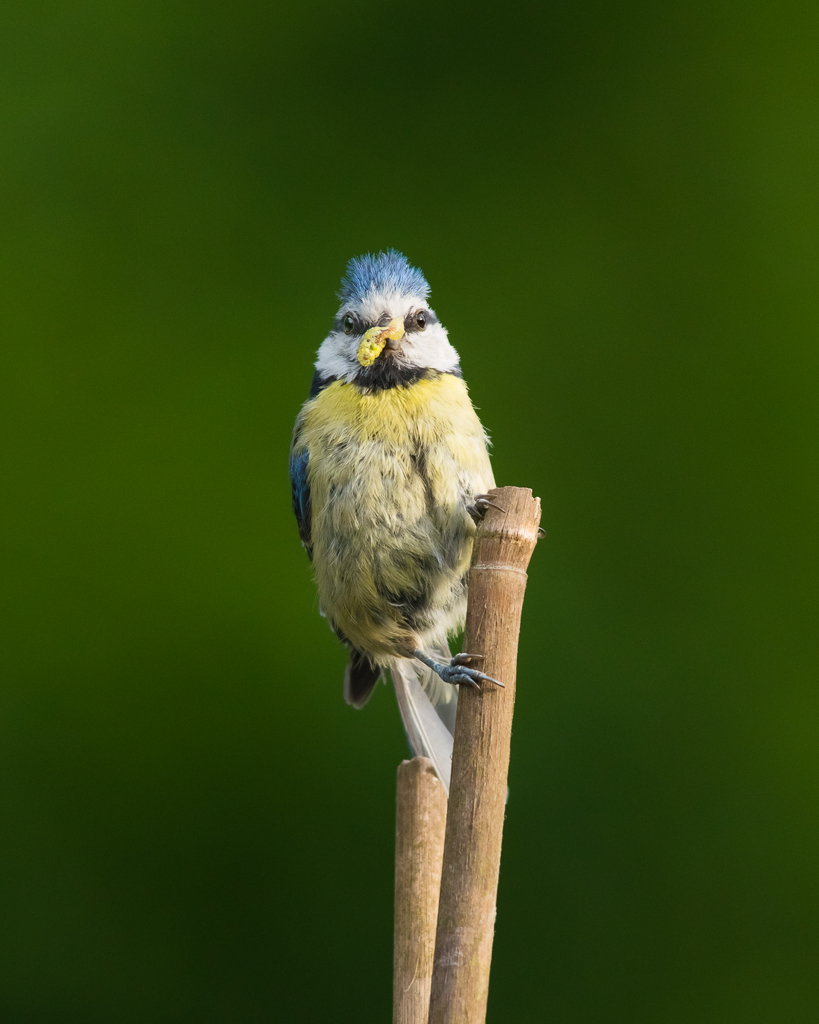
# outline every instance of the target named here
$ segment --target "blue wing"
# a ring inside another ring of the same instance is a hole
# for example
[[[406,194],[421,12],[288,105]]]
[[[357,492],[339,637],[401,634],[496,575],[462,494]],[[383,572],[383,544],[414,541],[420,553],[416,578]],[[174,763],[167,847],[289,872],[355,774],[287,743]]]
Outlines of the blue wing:
[[[291,448],[290,457],[290,476],[291,480],[293,509],[297,520],[300,538],[309,556],[312,561],[311,524],[311,496],[307,473],[309,458],[309,453],[306,447],[297,451]]]

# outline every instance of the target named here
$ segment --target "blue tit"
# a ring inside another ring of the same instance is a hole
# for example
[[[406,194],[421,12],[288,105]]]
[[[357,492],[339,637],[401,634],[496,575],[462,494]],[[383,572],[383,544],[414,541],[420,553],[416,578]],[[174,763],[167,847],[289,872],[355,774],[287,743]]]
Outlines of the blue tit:
[[[412,751],[431,758],[448,792],[458,683],[476,685],[488,677],[468,663],[475,658],[467,653],[451,658],[447,639],[464,627],[471,554],[477,521],[490,503],[486,493],[494,486],[485,433],[469,398],[457,353],[428,301],[430,288],[421,272],[395,250],[350,260],[338,294],[341,304],[329,334],[319,348],[311,391],[296,420],[290,454],[293,505],[302,542],[312,563],[322,613],[351,654],[344,678],[344,700],[358,709],[367,702],[376,683],[390,673]]]

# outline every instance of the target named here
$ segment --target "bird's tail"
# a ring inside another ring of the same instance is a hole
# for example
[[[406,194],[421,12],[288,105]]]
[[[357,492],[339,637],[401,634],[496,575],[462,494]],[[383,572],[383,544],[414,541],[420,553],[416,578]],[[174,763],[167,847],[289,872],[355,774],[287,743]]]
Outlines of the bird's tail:
[[[432,669],[413,659],[395,659],[390,662],[390,670],[400,711],[409,742],[414,754],[429,757],[448,795],[449,791],[457,694],[457,688],[443,682]],[[450,660],[450,653],[446,650],[434,651],[446,665]]]

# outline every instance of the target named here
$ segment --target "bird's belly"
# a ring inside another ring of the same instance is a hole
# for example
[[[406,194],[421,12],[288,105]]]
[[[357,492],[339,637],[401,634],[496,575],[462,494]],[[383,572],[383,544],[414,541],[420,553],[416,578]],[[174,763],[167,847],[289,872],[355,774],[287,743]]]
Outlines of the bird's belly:
[[[314,564],[322,609],[331,621],[356,647],[374,656],[399,654],[444,638],[464,620],[467,577],[475,528],[465,509],[465,491],[472,490],[452,458],[444,452],[421,451],[371,440],[356,446],[346,444],[328,460],[324,500],[313,510]]]

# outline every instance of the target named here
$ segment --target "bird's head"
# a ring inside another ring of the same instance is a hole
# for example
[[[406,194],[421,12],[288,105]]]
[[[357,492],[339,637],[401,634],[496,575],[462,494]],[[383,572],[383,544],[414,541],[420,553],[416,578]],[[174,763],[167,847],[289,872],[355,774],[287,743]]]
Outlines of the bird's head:
[[[422,273],[410,265],[403,255],[393,249],[374,255],[367,255],[350,260],[338,294],[341,301],[332,329],[319,350],[316,368],[320,376],[364,383],[429,370],[458,372],[458,354],[448,341],[447,333],[427,303],[430,289]]]

